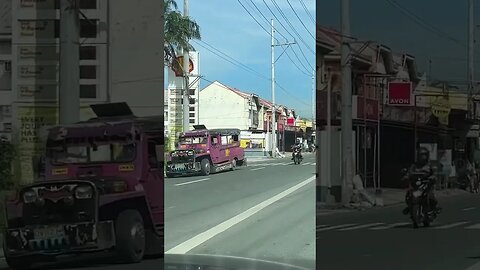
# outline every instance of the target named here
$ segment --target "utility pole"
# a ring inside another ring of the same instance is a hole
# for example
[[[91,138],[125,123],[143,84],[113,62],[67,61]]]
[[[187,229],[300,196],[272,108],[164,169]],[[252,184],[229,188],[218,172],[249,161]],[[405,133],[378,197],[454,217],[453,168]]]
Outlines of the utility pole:
[[[271,148],[272,153],[272,157],[276,157],[277,140],[276,133],[277,126],[276,123],[276,117],[275,92],[275,62],[279,59],[275,59],[274,50],[275,46],[289,46],[293,44],[296,44],[296,42],[287,42],[283,44],[275,44],[275,32],[273,18],[271,21],[271,77],[272,99],[272,129],[271,127],[272,133],[272,150]],[[283,50],[285,51],[288,47]],[[280,56],[284,54],[282,52],[282,54]]]
[[[79,31],[79,19],[78,0],[66,1],[68,0],[60,0],[60,43],[59,76],[59,124],[70,124],[80,121],[79,65],[79,40],[80,36]]]
[[[315,107],[316,103],[315,94],[316,89],[315,88],[315,71],[313,68],[312,73],[312,131],[313,129],[313,125],[315,121],[315,115],[316,117],[315,111]]]
[[[473,112],[472,111],[472,102],[473,102],[472,98],[474,85],[473,86],[474,78],[474,0],[468,0],[468,18],[469,22],[468,27],[468,54],[467,58],[468,64],[468,70],[467,74],[468,78],[468,95],[469,93],[468,105],[469,113]]]
[[[351,67],[350,46],[346,37],[350,37],[350,13],[349,0],[342,0],[341,5],[341,32],[342,36],[341,55],[342,94],[341,96],[342,104],[341,124],[342,138],[342,199],[342,203],[346,204],[350,202],[352,191],[353,193],[353,180],[352,163],[353,159],[352,154],[352,97]]]
[[[274,36],[275,32],[273,18],[271,21],[271,77],[272,99],[272,157],[276,157],[276,118],[275,99],[275,64],[274,49],[275,43]]]
[[[187,51],[186,47],[183,52],[183,64],[184,82],[183,105],[183,131],[188,131],[189,129],[190,123],[189,118],[190,120],[189,113],[190,102],[189,95],[190,90],[189,81],[189,62],[190,62],[188,49]],[[189,2],[188,0],[184,0],[184,17],[188,17],[189,11]]]

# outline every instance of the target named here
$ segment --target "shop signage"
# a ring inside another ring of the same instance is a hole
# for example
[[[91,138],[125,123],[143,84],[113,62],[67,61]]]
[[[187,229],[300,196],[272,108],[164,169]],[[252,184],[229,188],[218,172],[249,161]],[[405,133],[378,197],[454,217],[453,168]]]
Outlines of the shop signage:
[[[388,87],[388,105],[395,106],[410,106],[412,102],[412,83],[410,82],[389,82]]]

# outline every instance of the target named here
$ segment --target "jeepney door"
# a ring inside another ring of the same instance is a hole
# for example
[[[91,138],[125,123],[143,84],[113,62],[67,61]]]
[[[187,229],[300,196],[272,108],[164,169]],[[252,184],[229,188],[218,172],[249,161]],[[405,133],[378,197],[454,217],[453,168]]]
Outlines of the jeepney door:
[[[210,146],[211,144],[210,154],[212,161],[214,164],[219,163],[220,146],[221,148],[219,137],[218,135],[211,135],[210,138]]]
[[[159,230],[163,225],[164,203],[164,182],[162,161],[163,149],[163,142],[158,138],[149,138],[147,147],[148,155],[148,161],[143,163],[148,163],[148,179],[144,184],[146,193],[152,216],[155,227]]]

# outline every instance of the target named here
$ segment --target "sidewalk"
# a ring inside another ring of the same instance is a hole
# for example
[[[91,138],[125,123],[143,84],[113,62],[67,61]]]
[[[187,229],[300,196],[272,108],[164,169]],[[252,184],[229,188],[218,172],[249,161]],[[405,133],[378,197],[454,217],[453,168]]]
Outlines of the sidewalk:
[[[372,188],[366,188],[367,193],[375,198],[376,203],[373,207],[381,207],[399,205],[405,204],[405,189],[382,188],[382,192],[379,196],[375,194],[375,190]],[[372,205],[364,202],[358,203],[351,203],[350,205],[346,206],[336,203],[327,204],[325,203],[317,203],[317,215],[324,215],[333,213],[344,212],[350,210],[364,210],[372,208]],[[469,192],[464,190],[456,189],[448,189],[444,190],[438,190],[434,192],[437,198],[442,198],[460,195],[469,194]]]

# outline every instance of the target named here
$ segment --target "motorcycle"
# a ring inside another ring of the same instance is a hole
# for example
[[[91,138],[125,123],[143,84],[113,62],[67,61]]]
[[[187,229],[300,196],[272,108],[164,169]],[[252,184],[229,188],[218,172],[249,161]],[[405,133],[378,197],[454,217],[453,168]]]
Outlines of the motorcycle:
[[[424,227],[429,227],[436,217],[438,213],[432,209],[431,203],[428,195],[430,191],[434,185],[434,179],[425,175],[415,174],[410,176],[411,189],[407,194],[407,200],[410,216],[413,223],[413,228],[418,228],[418,223],[423,223]],[[408,170],[404,169],[403,171],[406,175],[407,171]]]
[[[293,153],[293,160],[295,165],[300,164],[300,163],[302,160],[303,159],[301,155],[301,150],[298,148],[294,148]]]

